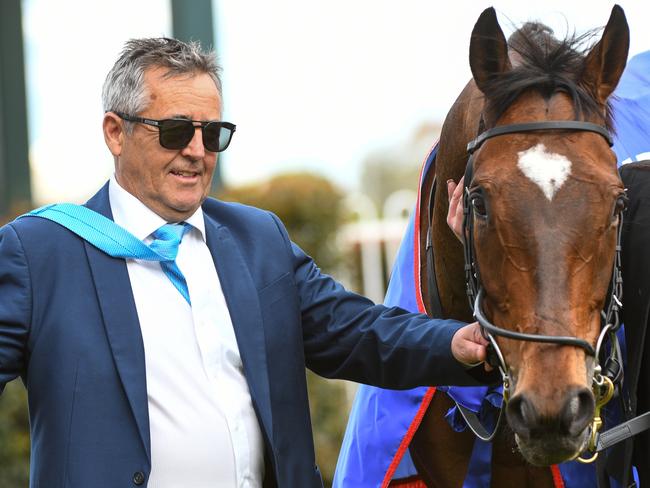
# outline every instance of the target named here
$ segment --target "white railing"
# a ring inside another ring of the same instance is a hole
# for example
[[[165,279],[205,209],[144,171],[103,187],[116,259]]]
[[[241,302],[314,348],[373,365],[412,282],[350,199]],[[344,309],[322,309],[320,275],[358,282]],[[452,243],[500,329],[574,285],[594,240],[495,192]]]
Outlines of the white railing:
[[[340,270],[339,277],[349,287],[379,304],[383,301],[394,260],[408,223],[410,213],[414,207],[417,196],[415,192],[408,190],[399,190],[388,197],[383,206],[383,218],[379,218],[375,206],[367,196],[357,193],[349,195],[344,204],[358,217],[352,222],[342,227],[339,232],[339,244],[344,253],[360,253],[357,262],[360,269],[355,270],[347,268]],[[360,276],[360,283],[353,284],[352,276]],[[346,261],[355,263],[354,258]]]

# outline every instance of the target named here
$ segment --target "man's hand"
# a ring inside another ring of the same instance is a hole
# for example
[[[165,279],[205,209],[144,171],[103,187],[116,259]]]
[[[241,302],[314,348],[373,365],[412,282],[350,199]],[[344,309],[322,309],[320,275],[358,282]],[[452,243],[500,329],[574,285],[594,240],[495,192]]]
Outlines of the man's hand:
[[[447,222],[449,226],[458,239],[463,242],[462,230],[463,224],[463,209],[462,198],[464,187],[464,175],[457,185],[452,179],[447,181],[447,185],[449,202],[449,208],[447,216]]]
[[[486,360],[486,347],[488,340],[483,337],[478,322],[474,322],[460,329],[454,334],[451,344],[451,351],[455,359],[467,366],[474,366]],[[486,362],[485,367],[486,371],[493,370]]]

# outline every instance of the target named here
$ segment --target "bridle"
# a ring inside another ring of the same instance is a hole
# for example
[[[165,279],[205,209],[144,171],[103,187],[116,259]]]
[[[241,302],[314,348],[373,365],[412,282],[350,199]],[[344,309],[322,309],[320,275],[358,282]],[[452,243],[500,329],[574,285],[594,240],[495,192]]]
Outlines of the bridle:
[[[581,462],[593,462],[597,456],[596,448],[598,431],[602,424],[600,408],[611,399],[614,391],[614,384],[619,381],[622,374],[622,358],[616,332],[620,326],[619,312],[622,305],[621,246],[622,213],[619,218],[615,256],[608,299],[602,312],[602,327],[595,348],[587,341],[577,337],[522,333],[500,327],[487,320],[482,308],[482,303],[485,296],[475,255],[474,228],[474,211],[472,207],[472,193],[470,189],[473,177],[474,155],[484,142],[491,138],[507,134],[542,131],[586,131],[596,133],[605,138],[609,145],[613,145],[612,139],[606,128],[593,123],[581,121],[544,121],[498,126],[484,131],[466,147],[469,155],[465,173],[463,201],[464,209],[463,226],[466,290],[473,313],[481,328],[484,337],[489,341],[487,362],[500,371],[503,382],[503,393],[504,403],[509,402],[510,382],[509,370],[495,337],[501,337],[521,341],[546,343],[577,347],[585,350],[586,354],[593,357],[595,362],[593,382],[592,386],[596,400],[596,410],[591,426],[591,437],[586,449],[594,454],[588,459],[577,457]],[[609,356],[606,360],[604,370],[600,364],[601,350],[606,336],[610,339]],[[501,418],[502,408],[492,434],[474,432],[483,440],[491,440],[498,429]]]

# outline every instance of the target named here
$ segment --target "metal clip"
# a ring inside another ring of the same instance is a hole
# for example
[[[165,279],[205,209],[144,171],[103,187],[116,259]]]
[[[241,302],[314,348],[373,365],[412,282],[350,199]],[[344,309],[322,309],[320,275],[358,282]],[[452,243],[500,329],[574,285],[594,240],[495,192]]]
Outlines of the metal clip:
[[[598,434],[603,424],[600,414],[602,407],[610,401],[614,393],[614,385],[611,379],[598,373],[594,380],[593,388],[596,401],[594,416],[592,423],[589,441],[584,452],[588,451],[594,453],[588,458],[584,458],[579,455],[576,459],[579,463],[588,464],[594,462],[598,456],[597,448]]]

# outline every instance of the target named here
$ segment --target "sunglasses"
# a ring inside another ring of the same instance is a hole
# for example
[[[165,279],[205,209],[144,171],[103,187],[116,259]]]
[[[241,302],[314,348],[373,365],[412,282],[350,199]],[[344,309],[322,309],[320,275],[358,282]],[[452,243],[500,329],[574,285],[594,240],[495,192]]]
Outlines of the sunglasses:
[[[179,118],[158,120],[151,119],[132,116],[119,112],[113,112],[125,121],[140,123],[156,127],[159,129],[159,142],[161,146],[167,149],[178,150],[186,147],[190,142],[194,136],[196,127],[201,128],[204,147],[209,151],[214,152],[222,152],[229,146],[232,136],[236,129],[236,125],[228,122],[218,121],[196,121]]]

